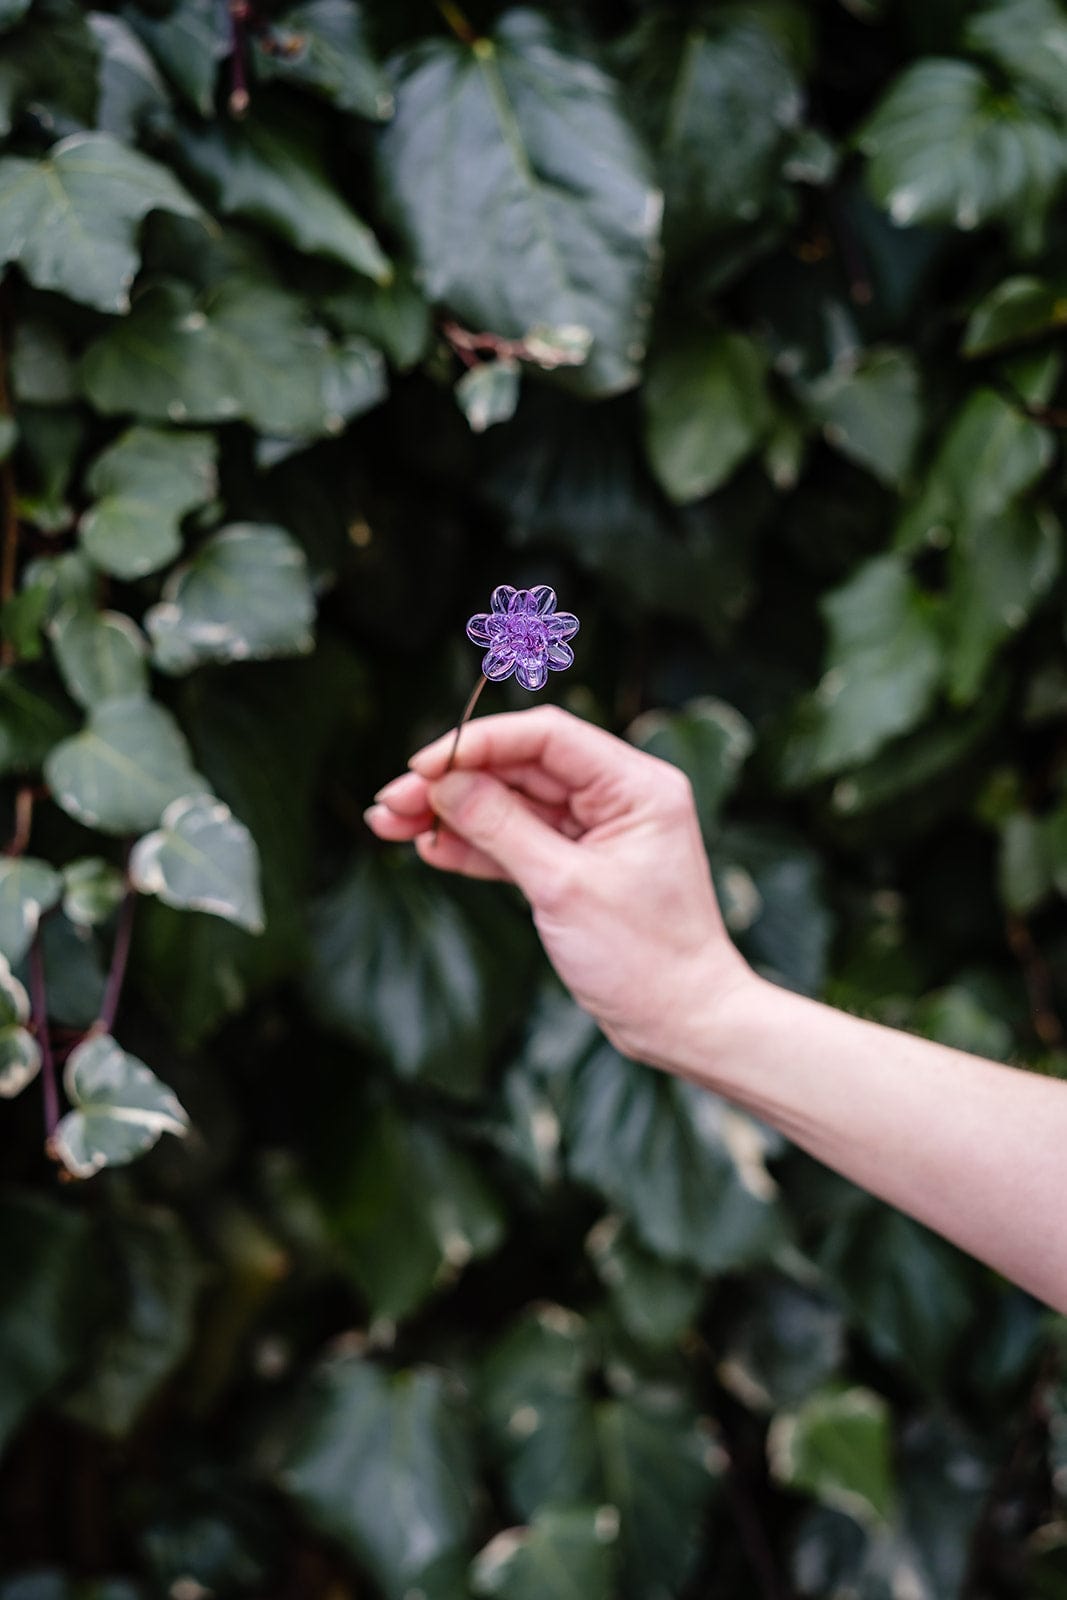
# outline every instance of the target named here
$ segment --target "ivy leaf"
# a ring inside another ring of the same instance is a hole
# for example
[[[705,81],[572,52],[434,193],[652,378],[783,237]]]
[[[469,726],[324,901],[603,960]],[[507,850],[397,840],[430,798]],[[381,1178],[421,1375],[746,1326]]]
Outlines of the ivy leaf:
[[[1049,510],[1025,505],[1009,510],[994,519],[964,526],[957,535],[952,548],[952,583],[946,615],[948,689],[957,704],[970,704],[979,693],[987,671],[1001,643],[1020,630],[1049,591],[1059,571],[1062,557],[1062,529]]]
[[[386,390],[381,355],[358,336],[332,345],[324,330],[311,322],[300,302],[282,288],[234,279],[198,296],[187,284],[157,284],[138,297],[131,314],[88,348],[82,363],[82,381],[89,400],[103,414],[133,414],[154,422],[225,422],[242,418],[267,434],[304,440],[342,431],[346,420],[379,403]]]
[[[965,356],[979,357],[1067,325],[1067,292],[1064,288],[1029,275],[1019,275],[1005,279],[976,306],[968,321],[961,349]]]
[[[0,953],[12,967],[19,964],[29,947],[37,930],[40,917],[57,903],[62,892],[62,878],[47,862],[28,857],[0,858]]]
[[[146,43],[165,74],[182,94],[190,106],[203,117],[210,117],[214,110],[214,92],[218,63],[230,52],[226,31],[220,27],[215,0],[178,0],[163,16],[150,17],[138,6],[128,7],[127,19]]]
[[[881,555],[863,564],[845,583],[830,592],[821,603],[830,636],[824,676],[814,695],[802,708],[783,756],[783,777],[789,785],[805,783],[865,760],[893,737],[914,727],[930,707],[944,671],[942,646],[934,618],[898,557]]]
[[[88,1178],[105,1166],[125,1165],[153,1147],[165,1131],[183,1138],[189,1127],[187,1115],[172,1092],[136,1057],[124,1051],[109,1034],[98,1034],[83,1041],[70,1053],[64,1073],[64,1087],[73,1109],[62,1118],[50,1142],[56,1156],[75,1177]]]
[[[0,772],[27,772],[39,767],[55,743],[70,733],[75,724],[70,703],[54,683],[53,675],[35,667],[16,666],[0,670]]]
[[[765,438],[772,424],[772,413],[766,390],[766,360],[755,343],[742,335],[708,329],[689,330],[652,350],[643,396],[646,412],[646,437],[650,460],[657,477],[669,497],[678,504],[699,499],[720,487]]]
[[[422,1306],[437,1286],[453,1281],[470,1260],[489,1256],[502,1242],[506,1223],[501,1204],[474,1160],[459,1147],[446,1141],[432,1124],[417,1122],[384,1105],[362,1116],[323,1181],[325,1207],[341,1254],[368,1301],[373,1316],[400,1321]]]
[[[383,285],[389,283],[393,271],[370,228],[362,222],[338,193],[317,153],[296,135],[252,118],[235,127],[217,123],[187,135],[182,145],[182,159],[208,191],[219,211],[259,222],[301,250],[330,257]]]
[[[146,643],[138,628],[125,613],[95,610],[77,604],[63,608],[48,627],[57,666],[70,695],[87,709],[109,698],[142,696],[147,690]]]
[[[157,824],[166,806],[174,800],[209,788],[192,767],[186,742],[169,712],[143,697],[103,701],[92,709],[85,730],[53,747],[45,763],[45,775],[57,804],[70,815],[87,826],[112,834],[143,833]]]
[[[729,704],[710,696],[691,701],[678,713],[650,712],[642,714],[628,729],[627,737],[649,753],[680,768],[690,778],[697,810],[705,833],[713,831],[724,802],[736,784],[741,768],[755,746],[755,735],[749,723]]]
[[[6,31],[17,25],[24,17],[32,4],[32,0],[0,0],[0,30]]]
[[[696,1270],[664,1259],[640,1243],[632,1226],[613,1214],[606,1216],[591,1231],[586,1240],[586,1249],[598,1276],[607,1289],[623,1326],[639,1343],[653,1347],[673,1344],[695,1319],[704,1293],[704,1284]]]
[[[36,1037],[23,1026],[16,1024],[0,1025],[0,1098],[12,1098],[18,1095],[36,1076],[40,1069],[42,1059],[41,1050]]]
[[[895,1493],[890,1458],[889,1408],[882,1397],[864,1388],[812,1395],[796,1412],[778,1414],[771,1425],[767,1448],[774,1477],[785,1486],[814,1494],[822,1503],[843,1511],[868,1526],[884,1524],[890,1516]]]
[[[341,110],[382,121],[392,116],[394,104],[387,77],[371,52],[362,8],[346,0],[310,0],[284,13],[274,27],[274,48],[267,49],[258,40],[254,58],[258,78],[304,85]]]
[[[997,90],[978,67],[963,61],[931,57],[911,66],[896,80],[858,135],[859,148],[868,157],[867,181],[872,194],[898,225],[943,223],[969,231],[995,219],[1022,221],[1028,214],[1038,225],[1067,172],[1067,147],[1059,130],[1038,114],[1027,110],[1015,99]]]
[[[0,54],[0,138],[8,135],[20,113],[33,108],[52,127],[57,120],[92,123],[97,101],[97,48],[83,8],[73,0],[35,0],[31,7],[20,0],[3,0],[8,22],[4,25],[0,11],[0,27],[6,34]]]
[[[207,539],[190,561],[172,573],[164,587],[162,600],[145,614],[144,623],[152,642],[155,664],[165,671],[180,675],[207,661],[229,662],[308,653],[313,647],[314,602],[303,551],[281,527],[245,523],[229,525]]]
[[[510,1529],[499,1534],[477,1555],[471,1569],[471,1584],[476,1595],[499,1596],[504,1600],[589,1600],[611,1600],[616,1593],[615,1574],[619,1516],[614,1507],[575,1507],[549,1507],[533,1518],[529,1527]]]
[[[264,918],[260,895],[258,854],[250,834],[222,802],[202,794],[173,801],[163,813],[161,830],[143,836],[134,846],[129,865],[130,880],[141,893],[155,895],[166,904],[181,909],[196,909],[220,916],[255,933],[263,932]]]
[[[518,362],[508,357],[479,363],[465,373],[455,386],[456,399],[473,433],[482,433],[489,427],[510,420],[518,404],[521,379],[521,370]]]
[[[140,222],[149,211],[161,209],[196,219],[201,210],[167,169],[103,133],[79,133],[61,141],[41,161],[10,155],[0,159],[0,263],[16,260],[31,283],[40,288],[60,291],[74,300],[110,312],[129,311],[130,289],[139,265],[137,238]]]
[[[1030,89],[1054,113],[1061,117],[1067,116],[1067,86],[1064,81],[1063,64],[1067,57],[1067,17],[1056,0],[998,0],[965,17],[963,39],[967,49],[990,59],[1017,86]]]
[[[628,78],[654,139],[665,176],[667,202],[665,229],[670,248],[687,248],[712,235],[751,225],[772,199],[780,183],[783,163],[802,110],[801,86],[781,44],[756,7],[724,6],[706,22],[698,15],[663,13],[644,18],[622,48],[624,66],[634,62]]]
[[[78,528],[81,546],[95,566],[126,580],[145,576],[170,562],[181,551],[180,522],[185,513],[210,501],[217,492],[216,441],[209,433],[179,433],[137,425],[129,429],[95,459],[86,477],[87,487],[98,502],[83,515]]]
[[[887,348],[864,351],[857,357],[839,363],[806,387],[803,396],[807,410],[820,425],[827,442],[849,459],[871,471],[886,486],[899,488],[908,475],[923,422],[917,364],[910,352]]]
[[[567,1173],[604,1195],[630,1222],[647,1249],[668,1260],[688,1262],[707,1273],[721,1273],[766,1259],[782,1241],[782,1220],[775,1203],[775,1186],[765,1167],[762,1137],[754,1123],[713,1096],[622,1058],[605,1043],[578,1069],[564,1108],[564,1137]]]
[[[128,21],[97,10],[89,15],[89,23],[100,50],[99,95],[96,122],[99,129],[130,144],[136,144],[147,127],[166,116],[170,106],[170,97],[149,54]]]
[[[80,928],[95,927],[107,921],[123,899],[126,888],[124,874],[100,857],[79,858],[65,865],[62,871],[63,885],[63,914],[71,923]]]
[[[511,1025],[524,985],[530,946],[528,925],[509,905],[488,912],[485,899],[442,886],[408,861],[365,858],[320,901],[312,922],[312,955],[308,979],[308,1000],[318,1019],[382,1053],[401,1078],[416,1078],[462,1098],[478,1093],[502,1033]]]
[[[159,1207],[147,1207],[122,1217],[111,1231],[107,1256],[109,1297],[108,1320],[91,1347],[91,1367],[85,1379],[63,1400],[62,1413],[114,1440],[124,1439],[132,1432],[156,1392],[189,1350],[194,1331],[193,1315],[204,1272],[189,1236],[176,1215]]]
[[[462,1415],[449,1395],[441,1374],[427,1370],[402,1371],[391,1378],[367,1361],[343,1357],[317,1370],[307,1399],[303,1422],[290,1440],[279,1475],[282,1487],[311,1525],[340,1544],[368,1569],[388,1600],[397,1600],[419,1588],[422,1575],[436,1563],[465,1549],[472,1526],[475,1501],[474,1466]]]
[[[718,1368],[721,1381],[752,1410],[759,1411],[798,1406],[824,1383],[831,1380],[844,1359],[846,1326],[842,1313],[829,1297],[786,1278],[754,1276],[740,1291],[740,1311],[724,1338],[725,1353]]]
[[[549,22],[530,10],[513,10],[500,21],[493,37],[469,45],[437,39],[418,46],[396,64],[396,114],[380,135],[378,155],[379,189],[392,220],[416,261],[425,293],[468,327],[520,339],[536,325],[578,325],[594,337],[588,362],[570,378],[592,394],[609,394],[633,386],[644,349],[649,282],[659,227],[661,197],[653,185],[646,156],[629,130],[615,86],[596,66],[563,50]]]

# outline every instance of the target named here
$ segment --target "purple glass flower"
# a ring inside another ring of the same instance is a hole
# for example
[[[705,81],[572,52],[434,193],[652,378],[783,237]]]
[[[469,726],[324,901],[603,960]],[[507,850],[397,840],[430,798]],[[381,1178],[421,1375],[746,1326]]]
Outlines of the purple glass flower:
[[[567,642],[579,629],[579,620],[570,613],[556,613],[556,595],[550,587],[541,585],[525,591],[501,584],[491,596],[491,612],[474,615],[467,624],[467,635],[474,643],[488,647],[482,663],[482,672],[487,679],[500,681],[514,673],[519,683],[529,691],[544,687],[549,669],[563,670],[573,664],[574,654]]]

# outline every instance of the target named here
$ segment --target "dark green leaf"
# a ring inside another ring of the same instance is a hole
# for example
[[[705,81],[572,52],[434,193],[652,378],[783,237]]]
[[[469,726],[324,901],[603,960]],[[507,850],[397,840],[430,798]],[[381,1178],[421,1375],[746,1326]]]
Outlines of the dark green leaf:
[[[907,352],[885,348],[864,352],[860,357],[841,362],[806,388],[803,398],[829,444],[892,487],[899,487],[910,469],[923,420],[916,360]]]
[[[83,123],[92,123],[97,100],[97,47],[82,7],[73,0],[37,0],[31,7],[18,0],[3,0],[8,15],[0,57],[0,138],[9,134],[20,113],[29,109],[42,113],[50,126],[54,126],[57,111],[64,122],[69,116]],[[22,27],[12,26],[22,20]]]
[[[65,865],[62,872],[63,884],[63,913],[72,923],[81,928],[92,927],[107,921],[120,904],[126,889],[124,874],[99,857],[77,859]]]
[[[64,404],[77,398],[76,373],[60,332],[49,323],[27,319],[20,320],[15,330],[11,355],[11,380],[15,398],[27,404],[42,405]]]
[[[649,753],[680,768],[690,780],[698,813],[705,831],[713,830],[723,803],[735,785],[742,766],[753,748],[755,740],[751,726],[734,708],[723,701],[709,697],[690,702],[680,713],[649,712],[641,716],[628,730],[628,737]]]
[[[980,523],[965,525],[953,543],[953,580],[946,611],[948,691],[957,703],[967,704],[977,696],[1000,644],[1023,628],[1031,614],[1048,593],[1059,571],[1062,557],[1062,531],[1051,511],[1027,505]]]
[[[113,1439],[123,1439],[134,1429],[155,1393],[186,1355],[193,1337],[193,1314],[202,1279],[202,1267],[185,1230],[172,1212],[148,1208],[122,1219],[110,1242],[108,1265],[110,1286],[108,1319],[92,1349],[89,1374],[63,1402],[64,1413]]]
[[[306,86],[341,110],[378,120],[386,120],[393,112],[393,99],[387,78],[371,51],[362,7],[349,0],[309,0],[284,13],[270,36],[269,44],[261,40],[255,56],[257,75],[263,79],[274,79]]]
[[[149,211],[161,209],[195,218],[200,210],[168,170],[102,132],[69,136],[40,161],[12,155],[0,159],[0,262],[17,261],[27,278],[39,288],[58,290],[77,301],[106,311],[123,312],[130,307],[130,289],[139,265],[137,239],[141,221]]]
[[[370,228],[360,220],[335,188],[318,154],[295,134],[285,132],[274,117],[269,124],[252,119],[230,127],[216,123],[199,133],[190,133],[183,143],[183,158],[222,212],[259,222],[303,251],[326,255],[381,283],[388,283],[393,273]]]
[[[327,1208],[333,1234],[375,1317],[401,1320],[417,1309],[437,1287],[453,1280],[471,1259],[488,1255],[498,1247],[504,1237],[504,1216],[499,1202],[472,1158],[448,1142],[430,1125],[413,1121],[384,1106],[364,1116],[345,1144],[345,1155],[327,1184]]]
[[[718,1369],[721,1380],[751,1410],[796,1407],[833,1375],[843,1361],[846,1322],[838,1308],[813,1289],[779,1278],[756,1278],[746,1285],[739,1314],[729,1329],[724,1353]]]
[[[180,797],[205,793],[208,786],[192,767],[186,742],[168,712],[147,699],[135,698],[103,701],[92,709],[85,731],[53,747],[44,769],[56,802],[76,820],[110,834],[139,833],[157,825],[166,806]]]
[[[774,1202],[775,1186],[764,1165],[764,1142],[758,1125],[708,1092],[626,1060],[605,1043],[578,1070],[566,1104],[564,1131],[567,1169],[571,1176],[596,1189],[627,1217],[646,1246],[666,1259],[686,1261],[708,1273],[720,1273],[766,1259],[782,1241],[782,1220]]]
[[[616,1554],[614,1547],[618,1534],[618,1515],[614,1507],[548,1508],[532,1519],[530,1527],[505,1530],[494,1539],[477,1555],[471,1570],[471,1583],[477,1595],[499,1596],[506,1600],[612,1600],[615,1589]]]
[[[428,1370],[404,1371],[391,1378],[368,1361],[343,1357],[316,1372],[301,1425],[290,1440],[280,1472],[282,1487],[313,1526],[339,1543],[369,1569],[389,1600],[401,1600],[419,1587],[423,1573],[441,1559],[467,1548],[472,1526],[475,1495],[474,1470],[463,1420],[440,1375]]]
[[[308,653],[313,647],[314,602],[302,549],[282,528],[246,523],[226,526],[201,545],[191,561],[173,572],[165,585],[162,600],[145,615],[145,626],[152,641],[154,663],[168,673],[182,674],[207,661],[229,662]]]
[[[586,1249],[624,1327],[638,1342],[651,1347],[674,1343],[694,1321],[704,1293],[704,1285],[695,1268],[664,1260],[640,1244],[631,1224],[623,1223],[619,1217],[610,1215],[599,1222],[586,1238]]]
[[[895,1489],[890,1460],[889,1408],[882,1397],[866,1389],[854,1388],[814,1395],[796,1412],[775,1417],[768,1439],[768,1451],[773,1472],[779,1481],[791,1488],[809,1492],[825,1504],[852,1515],[862,1523],[885,1523],[891,1512]]]
[[[199,299],[188,286],[170,282],[150,289],[138,298],[131,315],[87,349],[82,371],[86,394],[99,411],[109,414],[133,414],[155,422],[224,422],[242,418],[266,433],[302,440],[342,431],[346,419],[376,405],[385,393],[382,357],[358,336],[332,346],[322,329],[312,323],[299,303],[284,289],[230,280]]]
[[[129,23],[121,18],[102,12],[92,12],[89,21],[100,51],[100,94],[97,119],[99,129],[131,144],[136,143],[144,128],[166,116],[170,103],[167,91],[148,52]]]
[[[187,512],[210,501],[217,492],[216,443],[209,434],[181,433],[146,427],[132,427],[96,458],[87,476],[87,486],[98,501],[81,519],[79,529],[82,547],[97,567],[128,580],[152,573],[181,553],[180,521]]]
[[[54,744],[72,732],[75,724],[71,705],[55,687],[51,677],[33,667],[11,667],[0,670],[0,772],[29,772],[39,767]]]
[[[48,628],[57,665],[70,696],[88,709],[109,698],[138,697],[146,693],[148,688],[147,645],[141,632],[124,612],[96,611],[75,603],[59,611]]]
[[[974,10],[967,20],[963,36],[966,48],[988,58],[1018,86],[1032,90],[1040,101],[1061,117],[1067,114],[1067,94],[1062,65],[1067,56],[1067,16],[1056,0],[995,0]]]
[[[1052,284],[1031,276],[1017,276],[1006,279],[985,297],[972,313],[968,321],[962,345],[962,354],[979,357],[999,349],[1053,332],[1067,323],[1067,294]]]
[[[721,486],[770,431],[772,415],[765,387],[766,360],[754,342],[739,334],[690,328],[676,334],[670,343],[653,348],[644,392],[647,446],[654,472],[670,498],[679,504],[702,497]]]
[[[309,1003],[320,1020],[379,1050],[402,1078],[418,1078],[461,1097],[470,1097],[481,1088],[496,1043],[517,1018],[527,960],[527,929],[509,906],[491,911],[483,897],[460,897],[427,874],[421,864],[400,860],[364,858],[318,905],[312,929],[313,950],[309,978]]]
[[[978,68],[964,61],[932,58],[918,62],[897,79],[860,132],[857,143],[868,159],[867,178],[871,192],[898,225],[945,223],[968,231],[994,219],[1026,220],[1031,239],[1067,172],[1067,149],[1062,134],[1049,121],[997,89]]]
[[[143,8],[133,5],[127,9],[127,18],[149,48],[165,74],[195,110],[207,118],[213,114],[214,89],[218,64],[229,52],[229,44],[213,0],[176,0],[160,18],[146,16]]]
[[[633,386],[644,347],[648,288],[662,206],[643,153],[626,124],[614,84],[591,63],[564,52],[547,20],[527,9],[507,13],[493,36],[471,46],[434,39],[409,53],[397,66],[395,117],[381,135],[378,167],[382,198],[418,265],[426,295],[472,329],[520,339],[538,324],[581,326],[594,336],[589,360],[574,376],[589,393],[610,393]]]

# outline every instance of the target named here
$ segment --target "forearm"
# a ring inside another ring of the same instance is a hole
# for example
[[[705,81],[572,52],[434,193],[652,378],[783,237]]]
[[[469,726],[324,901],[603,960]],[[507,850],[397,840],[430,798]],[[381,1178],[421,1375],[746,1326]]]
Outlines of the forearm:
[[[1061,1311],[1067,1312],[1067,1232],[1063,1220],[1067,1173],[1067,1084],[993,1063],[862,1020],[757,980],[733,996],[700,1044],[691,1040],[677,1069],[777,1127],[810,1154],[933,1229]]]

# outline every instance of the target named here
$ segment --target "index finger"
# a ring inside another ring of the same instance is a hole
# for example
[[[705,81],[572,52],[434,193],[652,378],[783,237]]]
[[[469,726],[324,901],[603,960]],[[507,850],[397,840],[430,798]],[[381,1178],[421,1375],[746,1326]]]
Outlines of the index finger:
[[[639,753],[614,736],[555,706],[543,706],[524,711],[501,713],[482,717],[464,726],[453,765],[458,769],[496,768],[518,764],[537,764],[571,790],[584,789],[622,761],[642,759]],[[423,777],[434,778],[444,773],[455,738],[454,729],[413,755],[408,764]]]

